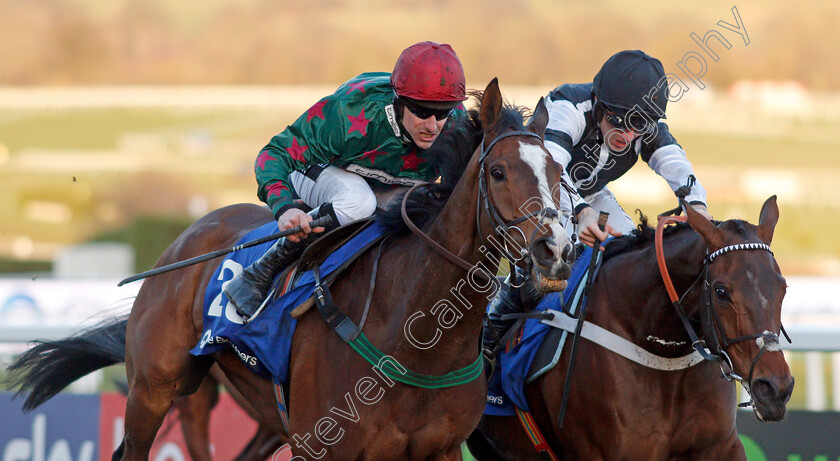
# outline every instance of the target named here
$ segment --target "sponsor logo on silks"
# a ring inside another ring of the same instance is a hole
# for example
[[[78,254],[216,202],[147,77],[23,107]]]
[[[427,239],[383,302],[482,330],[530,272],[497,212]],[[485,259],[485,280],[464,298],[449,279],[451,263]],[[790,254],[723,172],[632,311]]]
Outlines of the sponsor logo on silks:
[[[396,137],[401,137],[401,132],[399,126],[397,122],[396,113],[393,104],[388,104],[390,105],[385,106],[385,110],[387,119]]]
[[[425,181],[406,178],[396,177],[383,171],[368,168],[354,164],[350,164],[343,168],[347,171],[369,178],[376,180],[384,184],[407,186],[412,186],[425,183]]]
[[[502,396],[495,396],[487,394],[487,403],[495,405],[502,405],[504,404],[504,400]]]

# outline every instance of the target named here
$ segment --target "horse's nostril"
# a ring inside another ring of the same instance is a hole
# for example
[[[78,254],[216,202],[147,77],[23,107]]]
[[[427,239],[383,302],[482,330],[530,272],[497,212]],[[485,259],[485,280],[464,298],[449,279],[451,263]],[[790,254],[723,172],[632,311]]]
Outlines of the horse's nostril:
[[[541,264],[550,265],[553,259],[553,254],[548,244],[548,239],[545,237],[541,237],[533,241],[531,251],[534,256],[537,263]]]
[[[561,255],[563,260],[572,263],[574,258],[574,247],[570,242],[563,247]]]
[[[770,380],[763,378],[758,378],[753,380],[753,382],[750,387],[753,395],[760,401],[769,401],[775,399],[779,392],[777,386]]]

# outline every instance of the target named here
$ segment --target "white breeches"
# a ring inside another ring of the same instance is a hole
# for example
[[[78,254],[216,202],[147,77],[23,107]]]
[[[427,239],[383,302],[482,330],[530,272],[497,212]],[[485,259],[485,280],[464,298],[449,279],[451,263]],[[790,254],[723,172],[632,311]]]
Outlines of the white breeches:
[[[300,172],[295,171],[290,176],[290,180],[295,192],[308,206],[315,208],[326,203],[332,203],[340,224],[343,224],[372,216],[377,206],[377,198],[363,177],[334,166],[327,166],[314,180]]]
[[[586,202],[596,211],[605,211],[609,213],[608,224],[616,230],[625,234],[627,234],[637,228],[633,220],[622,208],[618,203],[614,195],[608,188],[605,187],[597,192],[585,197]]]

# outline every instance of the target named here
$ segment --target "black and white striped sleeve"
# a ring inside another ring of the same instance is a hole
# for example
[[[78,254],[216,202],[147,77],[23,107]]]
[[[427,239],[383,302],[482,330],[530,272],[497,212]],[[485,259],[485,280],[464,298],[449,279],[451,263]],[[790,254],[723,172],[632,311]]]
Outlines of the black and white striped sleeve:
[[[550,116],[546,132],[545,143],[554,160],[565,169],[570,164],[572,147],[579,142],[584,132],[586,125],[584,114],[570,101],[563,99],[554,100],[550,98],[545,102]]]

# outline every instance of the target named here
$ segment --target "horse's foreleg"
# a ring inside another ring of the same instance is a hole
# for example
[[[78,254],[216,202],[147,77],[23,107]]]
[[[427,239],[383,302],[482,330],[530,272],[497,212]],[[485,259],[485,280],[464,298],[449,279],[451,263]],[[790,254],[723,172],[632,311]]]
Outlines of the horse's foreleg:
[[[747,461],[746,452],[740,439],[734,430],[733,435],[723,443],[706,448],[695,453],[690,459],[700,460],[713,459],[722,459],[736,461]]]
[[[463,461],[462,451],[459,445],[457,448],[446,453],[439,458],[440,461]]]

